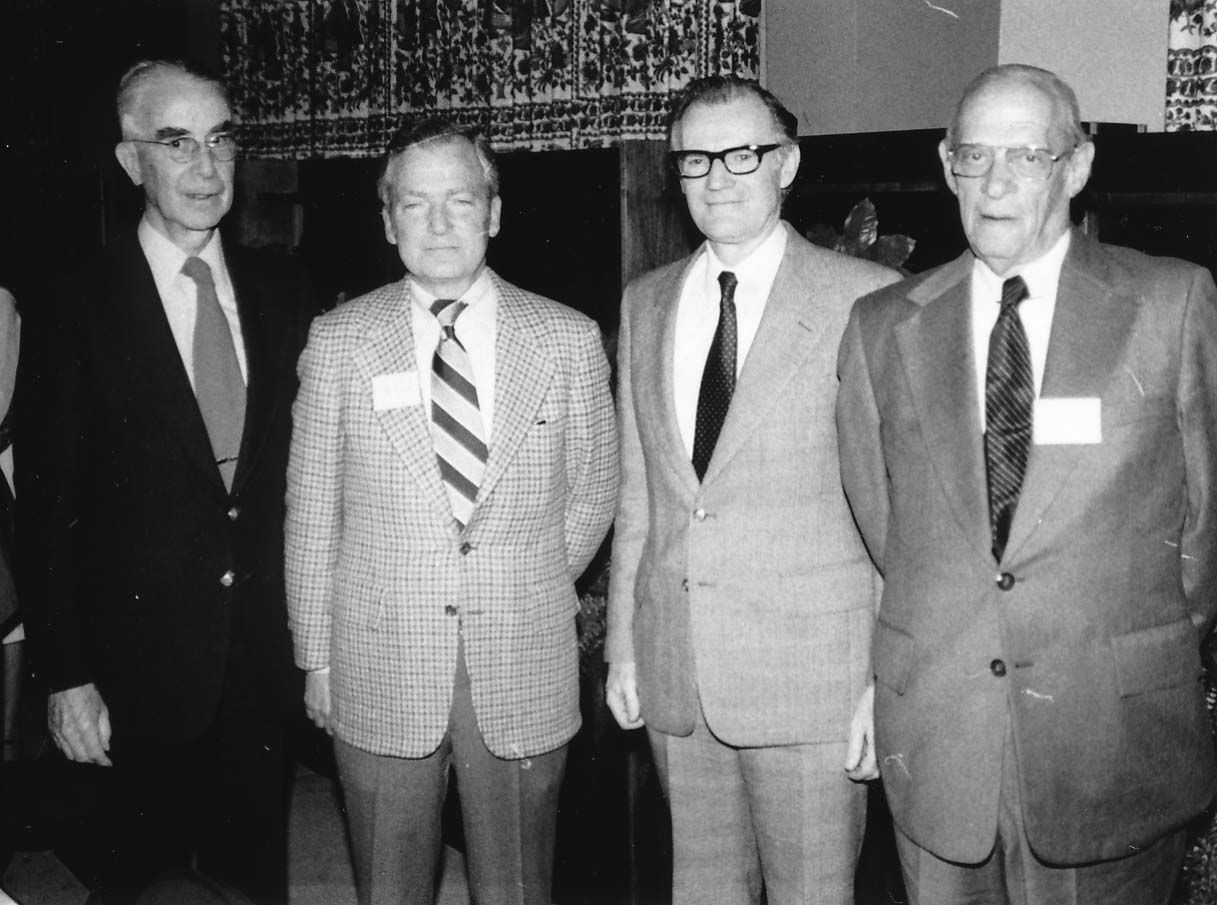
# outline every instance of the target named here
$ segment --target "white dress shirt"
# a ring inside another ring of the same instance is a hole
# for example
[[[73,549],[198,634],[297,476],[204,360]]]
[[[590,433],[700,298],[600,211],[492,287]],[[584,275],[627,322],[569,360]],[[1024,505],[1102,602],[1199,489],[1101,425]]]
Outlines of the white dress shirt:
[[[194,388],[193,340],[197,309],[197,283],[180,271],[189,256],[153,227],[146,218],[141,220],[137,232],[138,239],[153,276],[176,345],[190,382]],[[231,331],[243,380],[248,384],[247,360],[234,290],[224,261],[218,228],[198,255],[210,267],[220,306]]]
[[[737,318],[737,343],[736,376],[740,374],[760,324],[771,289],[786,249],[787,235],[785,227],[779,222],[770,234],[746,259],[731,267],[722,265],[707,242],[689,270],[679,299],[676,317],[674,349],[674,398],[678,427],[690,458],[693,450],[700,386],[707,356],[716,331],[720,314],[721,288],[717,278],[724,269],[734,273],[738,281],[734,295]]]
[[[1000,278],[978,258],[974,262],[971,278],[971,309],[972,339],[981,430],[985,429],[985,392],[987,361],[990,335],[999,315],[1003,283],[1007,279],[1020,274],[1026,283],[1029,295],[1018,307],[1018,313],[1028,340],[1035,394],[1038,400],[1042,384],[1061,269],[1069,247],[1070,233],[1068,229],[1044,256]]]
[[[473,371],[486,444],[490,446],[494,406],[496,321],[497,315],[497,295],[488,270],[484,266],[481,273],[459,300],[468,305],[455,321],[455,333],[469,356]],[[430,419],[432,364],[440,336],[439,322],[429,309],[437,297],[410,278],[412,322],[419,373],[419,389],[424,410]]]

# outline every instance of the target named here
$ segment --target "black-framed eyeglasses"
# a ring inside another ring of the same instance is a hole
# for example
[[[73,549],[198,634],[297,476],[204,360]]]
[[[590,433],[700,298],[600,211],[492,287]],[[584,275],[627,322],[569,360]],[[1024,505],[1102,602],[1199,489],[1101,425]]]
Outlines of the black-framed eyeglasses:
[[[237,140],[233,133],[223,132],[208,135],[202,143],[190,136],[179,136],[171,138],[150,140],[140,139],[128,139],[133,142],[160,145],[167,149],[171,160],[178,163],[190,163],[197,158],[203,145],[207,147],[214,159],[223,162],[234,160],[237,150]]]
[[[1054,156],[1048,149],[1032,147],[1005,147],[980,144],[961,144],[949,150],[952,174],[959,177],[971,178],[984,176],[990,172],[999,151],[1004,152],[1005,163],[1016,178],[1029,181],[1046,180],[1051,174],[1055,163],[1076,151],[1076,145]]]
[[[681,178],[688,179],[702,178],[708,175],[715,160],[721,160],[728,173],[735,175],[746,175],[756,171],[765,155],[783,145],[779,143],[771,144],[753,144],[725,149],[720,151],[692,150],[673,151],[668,154],[676,171]]]

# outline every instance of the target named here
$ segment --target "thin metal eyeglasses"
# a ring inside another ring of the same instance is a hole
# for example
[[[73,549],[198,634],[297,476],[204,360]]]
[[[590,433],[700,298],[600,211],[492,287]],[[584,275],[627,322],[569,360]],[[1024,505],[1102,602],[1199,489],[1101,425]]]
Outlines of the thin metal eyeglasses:
[[[1029,181],[1046,180],[1051,174],[1055,163],[1076,151],[1076,145],[1054,156],[1048,149],[1024,146],[1018,147],[1005,147],[980,144],[961,144],[947,151],[951,161],[951,171],[953,175],[967,178],[982,177],[989,173],[994,164],[997,152],[1002,150],[1007,166],[1016,178]]]
[[[198,157],[204,143],[215,160],[225,162],[233,160],[237,151],[237,143],[235,135],[226,132],[208,135],[202,143],[190,136],[177,136],[172,138],[148,140],[142,139],[128,139],[133,142],[160,145],[167,149],[171,160],[178,163],[190,163]]]
[[[692,150],[671,151],[669,156],[679,176],[685,179],[704,178],[710,171],[715,160],[721,160],[728,173],[735,175],[746,175],[757,171],[764,155],[784,145],[778,143],[771,144],[753,144],[725,149],[720,151]]]

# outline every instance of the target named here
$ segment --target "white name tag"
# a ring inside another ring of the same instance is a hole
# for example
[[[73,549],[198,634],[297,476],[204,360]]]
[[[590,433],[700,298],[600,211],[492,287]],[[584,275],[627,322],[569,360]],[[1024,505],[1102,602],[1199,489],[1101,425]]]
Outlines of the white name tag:
[[[1055,397],[1037,399],[1034,404],[1032,438],[1035,445],[1073,445],[1098,444],[1102,442],[1101,429],[1101,406],[1099,397]]]
[[[417,370],[398,373],[373,376],[372,383],[373,407],[375,411],[385,411],[420,404],[421,398]]]

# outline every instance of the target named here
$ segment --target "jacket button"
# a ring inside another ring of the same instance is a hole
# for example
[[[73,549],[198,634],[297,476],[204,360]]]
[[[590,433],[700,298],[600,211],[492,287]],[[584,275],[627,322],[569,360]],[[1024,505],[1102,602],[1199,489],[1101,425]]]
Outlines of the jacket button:
[[[990,665],[990,670],[994,676],[1000,678],[1006,676],[1006,664],[1000,659],[994,659]]]
[[[469,542],[462,542],[459,548],[459,552],[463,555],[466,555],[472,551],[473,547]]]
[[[226,588],[230,588],[234,584],[235,574],[232,570],[228,570],[219,579],[221,585]]]
[[[239,517],[240,513],[239,507],[233,506],[227,512],[227,516],[230,521],[237,521]]]
[[[706,511],[700,507],[699,509],[695,510],[693,514],[694,519],[699,522],[704,521],[706,517]]]
[[[457,615],[457,606],[450,604],[444,606],[444,614],[450,617]]]
[[[1013,588],[1016,582],[1015,578],[1010,572],[1004,572],[995,577],[995,582],[998,588],[1004,591],[1007,591]]]

